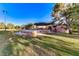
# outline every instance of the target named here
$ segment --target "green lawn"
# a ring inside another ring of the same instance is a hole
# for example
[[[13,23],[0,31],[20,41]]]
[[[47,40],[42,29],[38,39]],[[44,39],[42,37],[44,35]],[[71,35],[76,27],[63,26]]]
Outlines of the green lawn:
[[[36,38],[25,37],[13,35],[14,36],[10,35],[9,34],[8,38],[11,37],[12,41],[11,39],[7,46],[3,49],[3,55],[22,55],[20,56],[24,55],[22,56],[26,55],[33,56],[31,55],[35,56],[39,56],[37,55],[42,56],[79,56],[79,38],[77,37],[79,37],[77,33],[77,35],[75,34],[76,35],[71,34],[73,35],[67,34],[69,35],[65,34],[55,34],[49,35],[49,34],[45,36],[41,36]],[[7,33],[11,34],[8,32],[7,32]],[[5,34],[4,32],[3,34]]]
[[[0,55],[3,55],[3,51],[2,53],[3,50],[7,45],[9,41],[8,39],[10,35],[9,36],[9,32],[0,31]]]

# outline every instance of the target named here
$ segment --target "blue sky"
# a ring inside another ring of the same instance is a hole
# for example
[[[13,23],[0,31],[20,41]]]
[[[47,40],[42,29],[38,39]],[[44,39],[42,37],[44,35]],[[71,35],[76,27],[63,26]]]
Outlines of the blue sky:
[[[5,4],[0,4],[0,22],[4,22],[4,15],[2,11],[3,10],[7,10],[6,18],[7,22],[6,20],[7,23],[12,23],[18,25],[26,24],[30,23],[41,22],[50,22],[52,18],[51,16],[52,10],[55,4],[51,3],[7,3]]]

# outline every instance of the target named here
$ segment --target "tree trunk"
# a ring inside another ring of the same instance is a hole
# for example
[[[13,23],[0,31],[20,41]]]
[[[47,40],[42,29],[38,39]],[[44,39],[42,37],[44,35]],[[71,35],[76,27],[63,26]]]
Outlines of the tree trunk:
[[[70,27],[70,22],[66,17],[67,27],[69,30],[69,34],[72,34],[71,25]]]

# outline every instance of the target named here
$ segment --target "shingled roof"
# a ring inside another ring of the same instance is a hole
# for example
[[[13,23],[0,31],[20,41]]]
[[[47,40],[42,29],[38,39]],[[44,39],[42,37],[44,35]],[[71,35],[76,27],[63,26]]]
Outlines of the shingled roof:
[[[41,26],[48,25],[52,24],[52,23],[40,22],[41,23],[36,23],[33,25]]]

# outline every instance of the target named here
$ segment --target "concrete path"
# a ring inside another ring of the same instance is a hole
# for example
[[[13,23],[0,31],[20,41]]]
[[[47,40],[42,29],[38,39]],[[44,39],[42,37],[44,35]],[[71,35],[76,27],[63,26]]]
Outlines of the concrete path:
[[[38,35],[41,36],[45,36],[52,37],[53,38],[62,40],[63,38],[65,40],[74,42],[74,40],[75,38],[66,37],[62,36],[57,36],[59,35],[55,36],[57,35],[52,35],[39,33]],[[76,43],[79,42],[79,38],[76,38]]]

